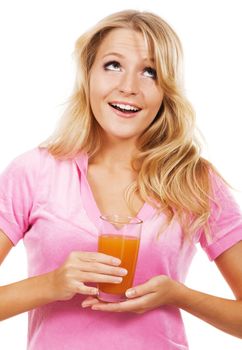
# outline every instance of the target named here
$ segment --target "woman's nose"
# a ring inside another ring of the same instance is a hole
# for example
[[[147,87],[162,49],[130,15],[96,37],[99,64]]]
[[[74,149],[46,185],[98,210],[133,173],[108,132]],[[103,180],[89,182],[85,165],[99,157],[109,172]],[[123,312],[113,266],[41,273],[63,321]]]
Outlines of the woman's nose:
[[[119,91],[124,94],[133,95],[134,95],[138,94],[139,90],[139,81],[138,77],[134,74],[130,72],[131,73],[124,73],[121,78],[119,84]]]

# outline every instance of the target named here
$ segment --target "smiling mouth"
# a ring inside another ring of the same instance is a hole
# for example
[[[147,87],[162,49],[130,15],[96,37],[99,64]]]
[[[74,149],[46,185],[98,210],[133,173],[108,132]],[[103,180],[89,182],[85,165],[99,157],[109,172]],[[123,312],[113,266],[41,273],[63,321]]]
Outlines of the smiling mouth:
[[[141,108],[136,107],[132,105],[124,104],[113,103],[109,103],[110,106],[115,109],[122,112],[122,113],[126,113],[128,114],[132,113],[136,113],[142,110],[141,109]]]

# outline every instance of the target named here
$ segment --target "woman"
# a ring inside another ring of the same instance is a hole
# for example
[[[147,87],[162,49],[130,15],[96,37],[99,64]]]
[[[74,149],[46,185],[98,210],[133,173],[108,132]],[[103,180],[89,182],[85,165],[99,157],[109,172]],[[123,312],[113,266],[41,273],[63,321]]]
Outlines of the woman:
[[[1,176],[0,185],[1,202],[0,211],[0,253],[1,261],[20,239],[24,239],[29,262],[29,278],[0,288],[0,316],[2,320],[29,310],[29,332],[28,349],[124,349],[188,349],[186,338],[179,309],[183,309],[218,328],[237,337],[242,337],[242,242],[242,225],[241,214],[226,185],[210,163],[201,157],[194,135],[194,113],[183,93],[180,73],[181,47],[178,37],[166,22],[154,14],[134,11],[124,11],[107,17],[78,39],[75,50],[78,68],[76,84],[60,127],[44,145],[16,158]],[[127,301],[119,303],[104,303],[98,300],[97,282],[120,283],[127,273],[119,259],[97,252],[98,219],[102,213],[138,216],[144,222],[134,287],[126,291]],[[236,300],[227,300],[189,289],[183,283],[198,241],[211,259],[215,261],[234,293]]]

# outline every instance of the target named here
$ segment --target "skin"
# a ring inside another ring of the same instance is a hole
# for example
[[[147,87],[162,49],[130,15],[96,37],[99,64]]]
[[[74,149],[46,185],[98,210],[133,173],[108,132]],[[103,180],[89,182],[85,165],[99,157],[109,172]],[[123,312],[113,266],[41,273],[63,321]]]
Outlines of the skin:
[[[156,80],[149,69],[154,67],[144,42],[142,35],[138,32],[122,29],[115,29],[105,37],[97,53],[96,58],[92,67],[90,77],[90,100],[93,113],[102,130],[103,137],[102,141],[103,145],[108,144],[108,142],[120,142],[128,140],[130,145],[135,144],[135,140],[151,123],[155,117],[161,105],[163,97],[163,91],[156,82]],[[108,104],[114,101],[119,101],[123,103],[138,105],[142,109],[137,117],[131,118],[121,118],[115,114],[113,109]]]
[[[107,255],[90,252],[74,252],[70,254],[59,268],[46,274],[27,279],[5,286],[0,286],[0,320],[57,300],[69,300],[77,293],[89,296],[82,302],[82,307],[89,307],[94,311],[144,313],[163,305],[172,305],[186,311],[228,333],[242,338],[242,242],[239,242],[219,256],[215,262],[234,293],[236,300],[230,300],[217,297],[193,290],[163,275],[155,276],[141,285],[137,285],[126,292],[127,301],[119,303],[102,303],[95,296],[98,292],[97,288],[85,286],[85,282],[104,282],[119,283],[121,278],[127,273],[119,267],[121,262]],[[147,74],[145,68],[152,65],[152,59],[149,55],[142,37],[138,32],[122,29],[111,31],[102,42],[97,54],[90,76],[91,104],[94,115],[101,128],[103,136],[103,143],[99,152],[89,164],[88,173],[88,178],[97,203],[101,211],[109,212],[111,206],[118,212],[125,214],[129,213],[125,202],[122,198],[123,189],[137,176],[133,171],[130,163],[132,156],[136,150],[135,146],[137,138],[150,124],[155,117],[163,97],[163,93],[151,76]],[[107,104],[113,100],[134,103],[143,108],[136,117],[131,119],[120,118]],[[0,262],[4,260],[13,245],[4,233],[0,230]],[[103,70],[104,56],[108,53],[113,52],[111,59],[116,61],[118,56],[119,66],[115,65],[115,69]],[[136,196],[135,203],[137,212],[143,203],[140,198]],[[98,175],[102,175],[102,181],[98,182]],[[106,176],[111,170],[112,176]],[[122,186],[118,183],[122,177]],[[112,202],[115,197],[120,199]]]
[[[90,102],[94,116],[100,127],[102,135],[102,146],[95,158],[89,162],[88,175],[88,180],[98,206],[101,212],[125,215],[132,215],[123,197],[126,187],[135,180],[136,175],[131,166],[131,159],[136,150],[136,139],[152,122],[156,116],[161,106],[164,94],[162,90],[155,79],[154,64],[145,44],[142,36],[139,32],[122,29],[115,29],[105,37],[100,46],[90,73]],[[134,118],[124,118],[117,115],[115,110],[108,104],[117,101],[123,104],[132,104],[143,109]],[[143,203],[137,194],[134,199],[135,212],[139,211]]]

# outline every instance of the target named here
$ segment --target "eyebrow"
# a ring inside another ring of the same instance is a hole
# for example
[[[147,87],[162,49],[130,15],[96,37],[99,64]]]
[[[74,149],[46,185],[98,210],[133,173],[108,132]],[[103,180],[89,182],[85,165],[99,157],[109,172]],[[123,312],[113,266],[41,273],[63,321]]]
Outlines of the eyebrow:
[[[113,55],[118,57],[121,58],[125,58],[125,56],[119,53],[115,52],[109,52],[107,53],[101,57],[104,58],[107,56]],[[143,59],[144,63],[145,61],[149,61],[153,63],[155,62],[154,58],[152,57],[150,58],[145,58]]]

